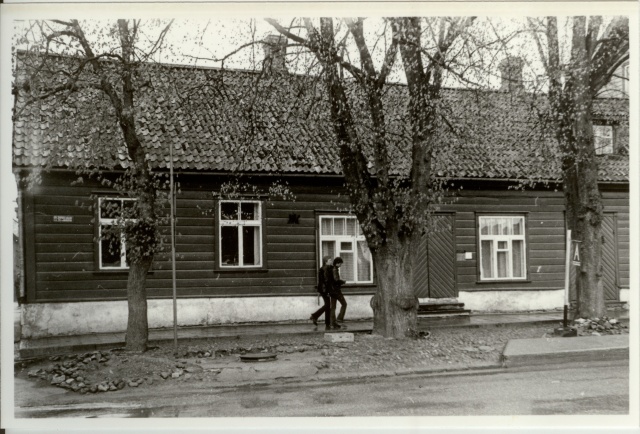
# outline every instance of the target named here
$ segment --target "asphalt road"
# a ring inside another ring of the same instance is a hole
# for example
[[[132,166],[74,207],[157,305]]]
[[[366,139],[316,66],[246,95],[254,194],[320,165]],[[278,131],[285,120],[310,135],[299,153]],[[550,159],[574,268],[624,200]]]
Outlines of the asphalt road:
[[[337,383],[322,382],[294,383],[278,383],[266,386],[219,389],[208,384],[186,383],[178,388],[165,384],[154,388],[152,395],[142,389],[131,390],[124,396],[120,393],[80,396],[56,389],[63,393],[34,400],[38,390],[21,390],[16,397],[16,418],[67,417],[87,418],[104,417],[246,417],[275,416],[448,416],[473,415],[489,416],[512,415],[603,415],[626,414],[629,410],[629,367],[626,361],[577,363],[570,367],[556,365],[531,368],[506,369],[449,374],[388,377]]]

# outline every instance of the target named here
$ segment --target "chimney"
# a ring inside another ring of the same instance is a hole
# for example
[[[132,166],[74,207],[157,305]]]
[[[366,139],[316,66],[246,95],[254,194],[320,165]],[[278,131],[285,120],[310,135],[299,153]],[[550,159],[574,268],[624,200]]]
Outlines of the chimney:
[[[272,34],[267,36],[263,41],[264,59],[263,68],[264,68],[273,72],[280,71],[286,72],[285,58],[287,46],[287,39],[285,36]]]
[[[500,62],[499,67],[501,75],[501,85],[500,90],[508,92],[515,91],[523,91],[523,80],[522,75],[524,62],[521,58],[513,56],[508,56]]]

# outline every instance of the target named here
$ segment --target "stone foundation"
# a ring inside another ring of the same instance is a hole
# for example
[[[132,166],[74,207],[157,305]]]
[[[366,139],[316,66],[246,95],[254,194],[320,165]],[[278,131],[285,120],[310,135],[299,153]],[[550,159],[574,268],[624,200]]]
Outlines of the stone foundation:
[[[257,297],[235,298],[200,298],[178,299],[177,306],[178,326],[202,326],[249,323],[307,321],[310,315],[322,305],[322,298],[317,305],[317,297]],[[23,305],[21,317],[21,338],[28,339],[56,336],[66,336],[99,333],[125,332],[127,322],[127,301],[100,301],[98,302],[43,303]],[[150,328],[173,327],[173,301],[169,299],[153,299],[148,301],[148,320]],[[350,320],[371,319],[373,314],[369,304],[372,295],[346,296],[348,304],[346,319]]]

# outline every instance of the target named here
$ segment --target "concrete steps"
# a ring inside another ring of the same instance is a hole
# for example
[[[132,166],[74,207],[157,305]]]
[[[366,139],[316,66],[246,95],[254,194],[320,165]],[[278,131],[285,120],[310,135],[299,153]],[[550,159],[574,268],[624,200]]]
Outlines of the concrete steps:
[[[445,302],[441,303],[435,302],[429,302],[425,303],[421,303],[418,308],[418,317],[434,317],[441,318],[463,316],[470,316],[470,310],[464,308],[464,303],[454,302]]]

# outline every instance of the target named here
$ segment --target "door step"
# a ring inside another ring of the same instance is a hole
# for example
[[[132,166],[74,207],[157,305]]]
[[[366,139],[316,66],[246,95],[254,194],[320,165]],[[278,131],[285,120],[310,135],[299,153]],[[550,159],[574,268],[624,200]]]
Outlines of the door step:
[[[423,303],[419,305],[417,314],[421,317],[440,317],[463,316],[470,316],[470,310],[464,308],[464,303]]]

